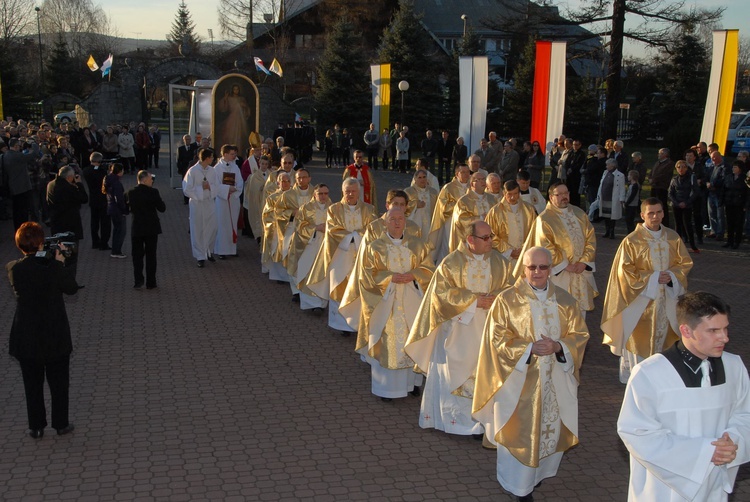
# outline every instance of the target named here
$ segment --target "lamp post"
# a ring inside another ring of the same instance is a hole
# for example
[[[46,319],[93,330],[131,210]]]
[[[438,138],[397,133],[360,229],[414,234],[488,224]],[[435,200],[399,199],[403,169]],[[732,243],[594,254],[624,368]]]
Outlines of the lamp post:
[[[40,13],[41,9],[37,6],[35,9],[37,18],[38,32],[39,57],[40,73],[40,95],[43,94],[44,84],[43,64],[42,47],[41,30],[40,17]]]
[[[463,21],[463,35],[464,39],[466,38],[467,28],[467,24],[468,16],[465,14],[463,14],[462,13],[461,18]]]
[[[398,87],[401,92],[401,125],[403,129],[404,123],[404,96],[405,92],[409,90],[409,83],[405,80],[399,81]]]

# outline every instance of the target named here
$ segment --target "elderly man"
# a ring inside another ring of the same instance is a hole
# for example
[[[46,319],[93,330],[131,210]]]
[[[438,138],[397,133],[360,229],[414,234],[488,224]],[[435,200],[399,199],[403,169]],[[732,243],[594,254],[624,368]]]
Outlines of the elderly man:
[[[429,236],[431,225],[434,209],[436,205],[438,196],[438,192],[428,184],[428,171],[424,169],[417,169],[414,174],[411,186],[404,189],[408,197],[407,218],[415,223],[419,226],[422,236]]]
[[[488,310],[500,292],[512,284],[512,270],[508,261],[492,248],[490,226],[481,221],[471,223],[471,233],[456,251],[449,254],[438,267],[427,289],[405,347],[406,354],[413,359],[417,368],[427,376],[420,412],[419,425],[423,428],[434,428],[451,434],[466,435],[472,434],[479,438],[483,435],[483,426],[471,417],[471,409],[477,359]]]
[[[601,328],[605,335],[603,343],[610,346],[612,352],[620,358],[620,382],[626,384],[634,366],[639,362],[673,345],[678,338],[676,311],[677,298],[687,290],[687,276],[693,265],[685,244],[677,233],[661,224],[665,211],[658,198],[647,198],[641,205],[642,223],[621,242],[613,261],[603,309]]]
[[[361,187],[359,196],[362,201],[373,206],[377,212],[377,204],[376,187],[374,178],[370,172],[370,167],[364,163],[364,153],[360,150],[355,150],[353,155],[354,159],[353,163],[344,168],[343,175],[343,179],[353,178],[358,180]]]
[[[455,251],[459,245],[470,234],[470,224],[476,220],[484,220],[488,212],[495,202],[491,196],[485,193],[486,185],[486,177],[480,173],[476,173],[471,175],[470,187],[469,191],[457,201],[453,211],[449,242],[449,252]]]
[[[549,280],[552,267],[552,256],[546,248],[532,247],[523,254],[523,276],[518,278],[514,286],[500,293],[490,309],[479,354],[473,400],[473,417],[484,425],[487,437],[497,445],[497,478],[503,488],[517,496],[519,501],[533,501],[533,489],[544,479],[556,475],[563,453],[578,443],[578,414],[577,389],[579,382],[579,372],[589,335],[575,299]]]
[[[435,263],[439,263],[449,252],[450,227],[451,229],[453,210],[459,198],[466,194],[470,175],[469,168],[464,164],[458,164],[454,169],[454,179],[443,187],[439,193],[433,214],[428,240],[433,250],[432,255]]]
[[[33,150],[29,152],[23,152],[21,140],[14,138],[9,140],[9,150],[2,155],[2,164],[0,170],[3,174],[4,181],[12,199],[14,229],[16,230],[24,223],[29,220],[30,212],[32,208],[32,186],[30,173],[36,165],[36,161],[39,157],[39,147],[36,143],[32,144]],[[82,238],[83,234],[77,237]]]
[[[480,141],[480,148],[475,151],[474,153],[480,160],[479,168],[484,169],[487,173],[496,172],[498,163],[500,159],[497,152],[489,146],[487,139],[483,138]]]
[[[668,349],[637,365],[628,383],[617,424],[618,433],[630,453],[629,500],[675,501],[680,500],[703,501],[726,501],[731,492],[740,465],[750,461],[750,451],[747,447],[747,440],[750,435],[750,382],[746,368],[739,356],[723,351],[728,339],[730,307],[723,300],[709,293],[695,292],[682,296],[676,306],[681,340]]]
[[[511,141],[505,141],[503,148],[503,154],[499,164],[499,168],[498,172],[501,176],[503,182],[514,180],[519,169],[519,154],[513,148]]]
[[[320,299],[329,300],[328,307],[329,311],[328,322],[329,326],[347,336],[351,333],[349,326],[339,312],[339,306],[348,282],[365,229],[377,216],[374,206],[361,201],[359,194],[360,186],[356,178],[346,178],[342,185],[343,197],[341,201],[330,206],[327,213],[326,232],[322,245],[316,257],[304,287],[300,289],[307,293],[309,291]]]
[[[134,275],[134,288],[139,289],[144,285],[144,277],[143,270],[145,257],[145,284],[147,289],[155,289],[157,285],[156,280],[158,235],[162,233],[158,212],[166,212],[166,206],[160,196],[158,189],[153,188],[154,177],[147,170],[140,170],[137,175],[137,185],[126,193],[126,202],[132,217],[131,238]]]
[[[267,197],[262,216],[264,231],[261,250],[261,262],[263,267],[269,271],[269,280],[274,280],[278,283],[291,282],[283,262],[284,261],[283,250],[284,238],[289,220],[278,216],[276,208],[285,192],[291,191],[291,174],[281,171],[277,177],[278,189]]]
[[[76,174],[74,168],[70,165],[61,167],[57,177],[47,185],[47,201],[49,209],[51,224],[51,233],[73,232],[75,236],[72,240],[76,242],[83,239],[83,228],[80,213],[80,206],[87,202],[88,198],[80,175]],[[66,259],[65,265],[74,269],[74,277],[77,269],[78,253],[74,254]]]
[[[252,232],[259,244],[263,235],[262,212],[265,204],[264,191],[265,185],[270,173],[270,158],[264,154],[259,161],[259,169],[250,176],[245,184],[244,189],[243,207],[247,208],[249,222]]]
[[[472,154],[467,160],[470,172],[470,174],[475,174],[473,173],[480,172],[486,176],[490,173],[487,170],[481,167],[482,159],[479,154]]]
[[[537,217],[524,245],[521,255],[525,255],[525,250],[537,246],[547,248],[552,255],[552,270],[551,279],[553,283],[568,292],[577,300],[585,318],[585,312],[594,309],[593,299],[599,294],[594,280],[596,245],[595,233],[586,213],[578,207],[569,205],[569,191],[564,182],[558,181],[549,186],[549,201],[545,210]],[[521,277],[523,264],[519,260],[514,273],[516,277]]]
[[[385,401],[405,397],[410,393],[418,395],[422,377],[413,370],[414,363],[404,351],[406,340],[425,290],[434,272],[434,266],[429,256],[429,247],[424,241],[407,237],[404,232],[407,220],[402,208],[392,208],[386,214],[386,234],[368,244],[362,253],[362,273],[357,284],[362,305],[359,327],[359,334],[355,350],[367,360],[371,367],[372,393]]]
[[[278,170],[272,170],[266,180],[264,188],[263,200],[265,201],[269,195],[275,192],[278,188],[277,177],[280,173],[285,172],[289,174],[292,180],[292,173],[295,163],[295,155],[290,151],[284,149],[281,155],[280,166]],[[283,140],[283,136],[279,138]]]
[[[296,226],[287,257],[287,271],[292,283],[299,291],[300,309],[305,310],[312,309],[314,313],[321,314],[327,306],[327,301],[309,294],[301,290],[302,286],[309,274],[316,256],[322,245],[325,232],[327,211],[331,204],[329,196],[329,186],[320,183],[313,188],[313,199],[300,207],[295,216]]]
[[[515,267],[517,261],[524,243],[536,217],[536,213],[534,207],[528,203],[521,200],[519,183],[512,180],[505,183],[505,192],[501,201],[491,208],[485,220],[492,230],[492,247],[502,254]]]
[[[503,184],[502,179],[500,175],[496,173],[489,173],[486,178],[486,193],[492,197],[494,203],[496,203],[502,199],[503,195]]]

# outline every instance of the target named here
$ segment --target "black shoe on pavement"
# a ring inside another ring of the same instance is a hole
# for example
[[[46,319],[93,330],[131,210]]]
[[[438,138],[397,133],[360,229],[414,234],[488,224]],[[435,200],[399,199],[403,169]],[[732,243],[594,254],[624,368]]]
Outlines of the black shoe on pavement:
[[[27,433],[28,436],[34,439],[39,439],[43,437],[44,433],[44,429],[30,429]]]
[[[57,435],[65,435],[70,433],[74,431],[75,427],[72,423],[68,423],[70,424],[61,429],[57,429]]]
[[[198,268],[204,268],[205,264],[205,260],[198,260],[197,263]]]
[[[297,303],[301,302],[300,301],[300,297],[299,294],[293,294],[292,297],[292,302]]]
[[[420,397],[421,395],[421,391],[419,387],[414,387],[412,391],[409,392],[409,394],[415,397]]]
[[[209,255],[207,258],[209,262],[215,263],[216,260],[215,259],[214,255]]]

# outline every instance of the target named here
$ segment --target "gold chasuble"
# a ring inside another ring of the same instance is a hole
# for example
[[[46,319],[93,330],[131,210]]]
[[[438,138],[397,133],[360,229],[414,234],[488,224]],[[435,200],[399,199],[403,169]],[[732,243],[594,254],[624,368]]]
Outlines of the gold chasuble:
[[[261,247],[261,263],[266,266],[273,261],[280,261],[275,258],[281,256],[281,251],[280,242],[278,238],[279,234],[277,230],[277,223],[275,211],[275,205],[284,192],[279,190],[273,193],[266,198],[266,202],[262,214],[262,220],[264,232]]]
[[[360,279],[358,283],[362,305],[357,340],[355,350],[362,355],[376,359],[384,369],[395,370],[413,368],[413,362],[405,353],[403,349],[422,297],[422,293],[427,287],[434,271],[434,266],[429,254],[429,246],[420,240],[412,239],[392,239],[387,234],[374,241],[366,247],[362,255],[362,265]],[[393,284],[390,279],[396,274],[413,273],[415,280],[406,284]]]
[[[307,276],[319,249],[322,244],[324,231],[319,233],[316,229],[317,225],[326,223],[327,210],[331,204],[330,200],[323,204],[312,200],[300,207],[295,220],[296,226],[287,257],[287,271],[296,286]],[[308,251],[308,244],[314,239],[318,245]],[[298,264],[303,269],[298,272]]]
[[[486,193],[480,195],[471,190],[457,201],[452,214],[450,235],[449,240],[449,251],[451,252],[456,250],[461,242],[464,242],[470,231],[470,225],[475,221],[480,220],[484,220],[494,203],[493,198]]]
[[[266,179],[263,191],[264,195],[264,201],[271,194],[275,192],[278,188],[277,178],[279,173],[283,171],[286,172],[284,169],[280,168],[276,170],[269,171],[269,175]],[[287,172],[290,176],[290,181],[294,182],[294,172]]]
[[[475,303],[478,295],[496,295],[512,284],[512,270],[508,261],[494,249],[484,255],[475,255],[469,251],[465,243],[461,243],[458,249],[447,256],[437,268],[428,287],[409,336],[405,350],[414,361],[418,371],[426,373],[441,326],[445,323],[455,321],[454,328],[445,341],[445,350],[450,372],[451,392],[470,397],[473,392],[474,372],[481,342],[483,325],[479,326],[476,333],[468,333],[460,327],[469,326],[473,316],[484,318]]]
[[[664,226],[657,232],[651,232],[642,224],[638,224],[635,230],[622,241],[614,258],[605,298],[601,327],[604,333],[604,344],[609,345],[614,354],[621,356],[624,349],[644,359],[671,346],[679,339],[676,312],[677,298],[687,290],[687,276],[693,265],[685,244],[676,232]],[[658,283],[659,272],[670,272],[672,287]]]
[[[313,196],[313,189],[310,185],[305,192],[295,185],[294,187],[283,193],[276,202],[274,209],[275,216],[277,223],[276,230],[278,233],[278,239],[280,243],[280,259],[275,261],[286,263],[286,261],[294,232],[297,224],[294,218],[295,212],[302,206],[311,200]]]
[[[445,254],[448,253],[447,247],[450,228],[450,224],[452,220],[453,210],[458,199],[465,195],[469,184],[461,184],[458,179],[454,177],[454,179],[443,187],[439,193],[433,214],[431,223],[430,232],[427,238],[434,251],[439,253],[441,247],[441,243],[444,239],[446,247]]]
[[[404,188],[404,192],[408,194],[409,200],[406,212],[407,218],[417,224],[420,228],[421,234],[425,239],[429,236],[434,209],[437,202],[438,192],[433,188],[428,186],[423,189],[413,184],[411,186]],[[419,201],[425,204],[422,208],[418,208]]]
[[[521,200],[514,206],[510,205],[504,198],[490,209],[485,220],[492,230],[493,235],[493,248],[498,251],[515,265],[516,259],[511,259],[510,254],[513,250],[522,248],[534,221],[536,217],[536,212],[533,206]]]
[[[498,297],[489,312],[478,361],[473,402],[473,417],[485,425],[487,437],[497,444],[504,446],[517,461],[528,467],[537,468],[545,458],[558,452],[563,452],[578,443],[578,414],[577,389],[579,382],[579,372],[589,335],[577,302],[570,294],[550,283],[544,299],[540,300],[533,289],[523,278],[519,278],[514,286],[503,291]],[[532,342],[541,340],[542,334],[563,344],[564,363],[560,361],[557,355],[537,356],[531,353]]]
[[[266,171],[266,177],[261,170],[257,170],[250,177],[244,186],[244,195],[243,204],[248,211],[249,223],[254,236],[259,239],[263,234],[262,214],[265,203],[264,190],[266,180],[270,173]]]
[[[306,283],[306,287],[316,296],[323,299],[331,299],[340,303],[343,294],[356,257],[356,252],[365,229],[377,217],[375,209],[372,205],[360,201],[354,206],[350,206],[343,201],[331,205],[328,209],[326,224],[326,234],[322,245],[316,257]]]
[[[590,311],[594,309],[594,299],[598,293],[593,274],[595,270],[596,240],[595,232],[585,212],[572,204],[565,209],[560,209],[548,202],[546,209],[535,219],[520,255],[523,256],[528,249],[535,246],[545,247],[552,253],[552,273],[549,278],[556,285],[569,292],[579,303],[581,310]],[[564,270],[566,266],[579,262],[587,264],[591,269],[575,274]],[[523,262],[519,259],[513,274],[517,278],[523,276]]]

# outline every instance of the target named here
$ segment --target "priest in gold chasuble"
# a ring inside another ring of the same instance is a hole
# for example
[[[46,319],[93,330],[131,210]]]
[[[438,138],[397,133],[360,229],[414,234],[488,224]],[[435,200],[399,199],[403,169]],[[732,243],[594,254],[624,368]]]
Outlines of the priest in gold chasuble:
[[[520,199],[520,189],[518,183],[514,180],[508,180],[504,186],[504,194],[501,200],[491,208],[485,220],[489,224],[493,234],[492,245],[498,251],[515,266],[525,241],[536,217],[536,213],[534,207]]]
[[[422,377],[414,371],[414,362],[404,351],[404,346],[424,292],[434,272],[434,266],[429,254],[429,246],[420,239],[409,239],[404,234],[406,218],[402,209],[393,207],[386,215],[387,233],[367,246],[362,255],[362,270],[358,286],[362,305],[357,341],[355,349],[371,365],[372,393],[386,401],[396,398],[406,397],[408,393],[417,394]]]
[[[455,174],[454,179],[443,187],[440,192],[433,213],[429,235],[427,237],[432,249],[432,258],[438,265],[449,252],[449,242],[453,211],[456,203],[467,192],[470,175],[469,167],[463,164],[459,164],[454,168]]]
[[[418,370],[424,372],[427,378],[421,403],[419,425],[423,428],[433,428],[453,434],[482,436],[484,430],[482,425],[471,417],[471,409],[477,361],[488,310],[499,293],[512,284],[512,269],[508,261],[492,247],[491,228],[481,220],[471,224],[471,233],[456,251],[449,254],[437,268],[424,296],[404,350],[414,361]]]
[[[325,234],[327,211],[331,204],[329,196],[329,187],[323,184],[313,187],[313,199],[300,207],[295,218],[296,226],[287,258],[287,271],[295,286],[299,289],[308,276],[314,261],[322,245]],[[299,290],[300,309],[305,310],[314,309],[317,313],[321,313],[322,309],[327,307],[328,301]]]
[[[620,356],[620,380],[624,385],[628,381],[632,368],[641,361],[672,346],[679,339],[676,312],[677,298],[687,290],[687,276],[693,265],[685,244],[677,233],[661,224],[665,211],[658,198],[648,198],[641,205],[642,223],[622,241],[614,258],[606,293],[601,326],[604,336],[604,344],[609,345],[613,354]]]
[[[330,206],[327,213],[326,232],[322,245],[314,261],[303,291],[329,301],[328,307],[329,313],[328,323],[331,328],[348,333],[350,329],[339,312],[339,305],[348,281],[365,228],[377,217],[374,206],[359,200],[360,185],[356,178],[348,178],[342,183],[343,200]]]
[[[428,184],[427,169],[417,169],[414,174],[411,186],[404,189],[404,191],[408,196],[408,207],[406,211],[408,220],[414,222],[419,226],[421,234],[425,239],[429,235],[431,226],[434,209],[437,202],[438,192]]]
[[[282,251],[283,238],[285,227],[283,230],[278,226],[283,223],[278,220],[276,212],[276,205],[284,193],[291,189],[291,178],[288,173],[282,172],[278,177],[278,187],[276,191],[267,197],[262,216],[262,220],[264,228],[261,251],[261,263],[269,272],[269,279],[278,281],[289,282],[289,277],[283,264]]]
[[[248,211],[249,223],[254,236],[260,241],[263,235],[262,212],[265,204],[264,193],[265,184],[269,174],[270,159],[266,156],[262,156],[259,162],[259,168],[250,176],[245,184],[244,191],[243,205]]]
[[[550,280],[557,286],[571,294],[578,302],[584,318],[586,311],[594,310],[594,299],[598,293],[593,274],[595,270],[596,240],[594,229],[584,211],[577,207],[569,204],[569,190],[563,182],[555,182],[549,188],[550,200],[545,210],[537,217],[524,245],[521,255],[528,249],[535,246],[545,247],[552,255],[552,266]],[[518,278],[523,275],[523,265],[520,260],[516,265],[514,276]]]
[[[457,202],[453,211],[449,241],[449,252],[455,251],[461,242],[464,242],[470,231],[470,224],[477,220],[484,221],[491,208],[496,202],[493,197],[486,193],[486,176],[482,173],[475,173],[471,175],[470,190],[462,197]]]
[[[578,411],[577,390],[579,383],[579,372],[589,334],[576,300],[549,280],[552,260],[548,250],[539,246],[526,250],[520,262],[524,268],[524,276],[518,278],[514,286],[500,293],[489,312],[479,353],[473,402],[473,417],[484,425],[487,437],[497,445],[497,478],[504,489],[519,497],[529,497],[537,484],[546,478],[555,476],[564,452],[578,443]]]
[[[310,186],[310,174],[306,169],[300,168],[295,173],[295,184],[290,190],[283,193],[275,205],[275,216],[278,222],[277,228],[279,232],[283,232],[278,237],[281,243],[281,262],[285,269],[287,269],[288,257],[293,238],[297,225],[296,219],[299,208],[313,199],[313,190]],[[299,290],[290,275],[290,288],[294,297],[298,299]]]

